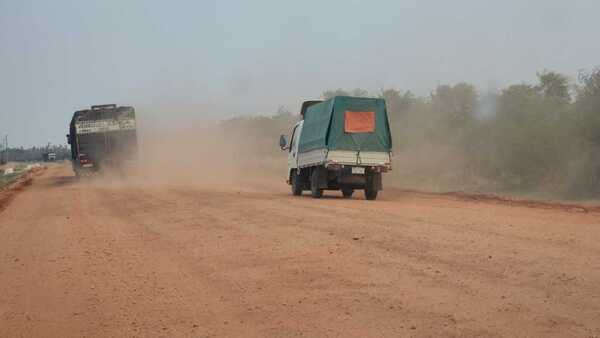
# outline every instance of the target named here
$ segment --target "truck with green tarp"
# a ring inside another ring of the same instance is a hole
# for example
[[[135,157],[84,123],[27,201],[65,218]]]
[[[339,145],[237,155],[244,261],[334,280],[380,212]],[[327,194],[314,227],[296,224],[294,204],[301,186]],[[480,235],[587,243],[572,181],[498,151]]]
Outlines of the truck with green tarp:
[[[382,189],[382,173],[391,170],[392,142],[385,100],[378,98],[363,98],[343,96],[339,96],[323,101],[307,101],[302,105],[301,120],[293,127],[289,145],[284,134],[280,139],[280,147],[288,152],[288,181],[294,195],[301,195],[304,190],[310,190],[313,197],[321,198],[324,190],[341,190],[344,197],[350,198],[356,190],[364,190],[366,199],[373,200],[377,198],[378,191]]]

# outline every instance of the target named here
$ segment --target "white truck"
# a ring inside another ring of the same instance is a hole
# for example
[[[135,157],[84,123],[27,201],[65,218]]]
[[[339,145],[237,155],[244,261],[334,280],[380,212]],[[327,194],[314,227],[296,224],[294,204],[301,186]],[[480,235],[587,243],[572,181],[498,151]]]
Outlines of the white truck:
[[[322,198],[324,190],[341,190],[344,197],[350,198],[356,189],[363,189],[367,200],[375,200],[382,187],[382,173],[391,170],[392,143],[385,101],[377,98],[362,98],[338,96],[325,101],[306,101],[301,107],[301,120],[293,127],[289,146],[285,135],[280,136],[280,147],[288,152],[288,170],[287,181],[291,186],[293,195],[301,195],[304,190],[309,190],[314,198]]]

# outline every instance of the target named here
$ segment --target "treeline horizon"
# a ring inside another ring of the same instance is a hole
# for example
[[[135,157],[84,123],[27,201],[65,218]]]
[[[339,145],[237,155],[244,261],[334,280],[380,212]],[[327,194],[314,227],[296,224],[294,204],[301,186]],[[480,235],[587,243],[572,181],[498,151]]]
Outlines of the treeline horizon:
[[[437,86],[427,96],[417,96],[411,90],[387,89],[371,92],[361,88],[351,89],[330,89],[322,93],[323,100],[340,95],[367,97],[380,97],[386,100],[393,140],[394,168],[387,181],[395,186],[440,191],[461,191],[526,195],[536,194],[554,198],[582,199],[600,197],[600,67],[589,71],[582,71],[574,82],[565,75],[554,71],[543,70],[537,73],[536,83],[516,83],[494,92],[481,92],[472,84],[465,82]],[[264,155],[285,156],[273,149],[279,134],[288,134],[299,116],[282,107],[275,115],[244,116],[222,121],[221,126],[225,130],[240,135],[250,148]]]
[[[40,162],[44,160],[43,155],[47,153],[56,153],[56,160],[61,160],[70,159],[71,155],[69,146],[63,145],[55,145],[49,144],[45,146],[19,147],[9,147],[6,149],[0,149],[0,159],[3,161],[7,160],[9,162]]]

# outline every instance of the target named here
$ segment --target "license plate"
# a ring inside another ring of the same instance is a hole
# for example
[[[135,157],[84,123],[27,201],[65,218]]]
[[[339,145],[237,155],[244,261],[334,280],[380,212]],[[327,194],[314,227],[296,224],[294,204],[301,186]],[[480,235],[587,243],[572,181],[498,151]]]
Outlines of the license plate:
[[[363,167],[352,167],[351,171],[353,175],[354,174],[365,174],[365,168]]]

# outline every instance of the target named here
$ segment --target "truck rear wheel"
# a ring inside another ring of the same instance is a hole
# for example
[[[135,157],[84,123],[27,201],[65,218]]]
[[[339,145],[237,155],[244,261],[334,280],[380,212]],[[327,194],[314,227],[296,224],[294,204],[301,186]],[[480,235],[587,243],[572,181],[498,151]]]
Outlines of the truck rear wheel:
[[[371,188],[366,188],[365,191],[365,198],[368,200],[376,200],[378,193],[379,192],[375,189]]]
[[[348,188],[342,188],[341,190],[344,198],[351,198],[354,192],[354,189]]]
[[[302,187],[301,177],[298,175],[296,170],[293,170],[291,174],[291,186],[292,194],[295,196],[299,196],[301,195],[303,190]]]
[[[314,198],[321,198],[323,195],[323,189],[319,189],[319,171],[317,170],[313,170],[311,177],[311,183],[310,181],[311,191],[311,196]]]
[[[374,175],[368,175],[367,180],[365,188],[365,198],[368,200],[374,200],[376,199],[378,194],[378,190],[376,184]]]

